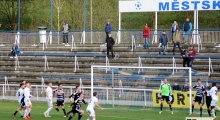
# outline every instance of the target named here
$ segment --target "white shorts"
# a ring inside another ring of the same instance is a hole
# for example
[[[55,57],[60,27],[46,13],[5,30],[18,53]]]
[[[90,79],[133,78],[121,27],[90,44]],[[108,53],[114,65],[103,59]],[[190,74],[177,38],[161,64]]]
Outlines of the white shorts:
[[[51,102],[47,97],[46,99],[46,103],[47,101],[48,108],[53,107],[53,102],[51,98]]]
[[[210,106],[217,106],[218,102],[218,100],[212,100]]]
[[[91,116],[95,116],[95,112],[94,108],[87,108],[86,110],[87,114],[91,117]]]
[[[27,99],[24,99],[25,105],[25,106],[29,106],[32,105],[32,104],[30,100],[30,98],[28,102]]]

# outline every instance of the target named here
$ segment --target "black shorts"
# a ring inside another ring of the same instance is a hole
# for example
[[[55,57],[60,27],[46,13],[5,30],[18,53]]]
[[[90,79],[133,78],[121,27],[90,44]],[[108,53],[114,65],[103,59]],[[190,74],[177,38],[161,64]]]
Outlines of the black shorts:
[[[78,113],[80,112],[81,108],[77,108],[73,107],[72,110],[72,112],[73,114]]]
[[[56,102],[56,106],[64,106],[64,100],[62,101],[58,101]]]
[[[211,99],[212,101],[211,97],[206,97],[206,104],[207,108],[209,108],[211,103]]]
[[[162,101],[166,100],[166,102],[169,102],[170,101],[169,96],[162,96],[161,99]]]
[[[202,96],[203,97],[196,96],[194,99],[195,102],[199,102],[198,103],[203,105],[204,103],[204,97]]]
[[[20,102],[20,107],[25,107],[24,97],[23,97]]]

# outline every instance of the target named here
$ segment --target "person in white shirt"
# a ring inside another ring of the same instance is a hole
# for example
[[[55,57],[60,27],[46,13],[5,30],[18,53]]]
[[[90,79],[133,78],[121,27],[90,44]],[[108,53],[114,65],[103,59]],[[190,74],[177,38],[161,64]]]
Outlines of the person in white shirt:
[[[56,90],[52,90],[52,83],[49,83],[47,88],[46,91],[46,100],[48,107],[48,109],[44,112],[44,116],[47,117],[52,117],[50,116],[49,115],[49,114],[53,107],[53,102],[52,97],[53,99],[53,92]]]
[[[215,109],[216,105],[217,107],[218,99],[218,88],[216,87],[216,83],[212,83],[212,87],[210,91],[211,96],[212,100],[210,105],[211,105],[213,119],[216,120],[217,120]]]
[[[24,102],[26,107],[24,116],[22,117],[25,119],[29,119],[30,118],[29,113],[30,113],[32,108],[32,104],[30,98],[33,96],[30,94],[31,84],[30,83],[26,83],[26,88],[24,90]]]
[[[91,97],[90,99],[86,110],[88,115],[88,119],[86,120],[95,120],[96,119],[95,116],[95,106],[99,107],[102,111],[103,109],[98,103],[98,96],[97,92],[94,92],[93,95],[92,99]]]
[[[24,107],[21,103],[21,101],[24,96],[23,91],[24,93],[24,83],[23,85],[21,82],[20,87],[17,91],[16,94],[16,98],[19,104],[19,106],[17,110],[16,110],[12,116],[15,120],[15,118],[18,111],[19,111]]]

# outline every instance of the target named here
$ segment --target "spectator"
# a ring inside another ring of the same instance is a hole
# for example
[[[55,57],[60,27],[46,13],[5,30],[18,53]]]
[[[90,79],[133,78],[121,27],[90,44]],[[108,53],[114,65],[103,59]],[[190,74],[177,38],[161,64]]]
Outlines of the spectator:
[[[14,58],[12,57],[16,58],[16,56],[18,52],[17,53],[18,49],[18,45],[17,47],[16,43],[13,43],[10,55],[11,57],[9,58]]]
[[[148,50],[150,46],[149,42],[150,30],[150,29],[147,24],[146,24],[143,30],[144,46],[143,46],[146,50],[148,47]]]
[[[187,52],[185,48],[183,46],[181,52],[181,56],[183,59],[183,67],[185,67],[186,62],[188,67],[188,61]]]
[[[196,52],[193,46],[191,44],[189,51],[188,57],[189,57],[188,63],[188,67],[191,67],[192,69],[193,60],[194,62],[194,57],[196,56]]]
[[[175,51],[177,45],[178,46],[180,54],[181,54],[181,50],[180,45],[181,38],[180,33],[178,29],[177,28],[175,34],[174,32],[174,36],[173,45],[174,43],[173,51],[173,55],[175,55]]]
[[[163,55],[166,55],[166,49],[168,41],[168,38],[165,31],[164,30],[160,36],[159,41],[159,45],[161,48],[159,51],[159,53],[160,55],[163,50]]]
[[[67,23],[65,20],[63,23],[63,27],[62,31],[63,35],[63,44],[68,44],[68,33],[71,28]]]
[[[113,50],[113,46],[115,43],[114,39],[112,37],[110,33],[109,36],[107,40],[107,55],[109,59],[109,50],[111,50],[112,58],[114,58]]]
[[[182,28],[184,40],[185,45],[188,41],[188,37],[190,33],[190,32],[192,29],[192,24],[189,20],[189,18],[186,18],[186,20],[183,24]]]
[[[106,38],[106,42],[107,44],[107,40],[109,36],[109,34],[111,34],[112,29],[112,25],[110,24],[110,20],[108,20],[106,25],[105,28]]]
[[[185,92],[189,91],[189,87],[190,89],[189,84],[190,83],[186,83],[183,87],[182,91]]]
[[[176,21],[175,20],[171,27],[172,38],[172,42],[174,38],[173,36],[177,29],[178,29],[178,25]]]
[[[172,90],[180,91],[181,89],[179,85],[177,84],[179,83],[175,83],[173,86]]]

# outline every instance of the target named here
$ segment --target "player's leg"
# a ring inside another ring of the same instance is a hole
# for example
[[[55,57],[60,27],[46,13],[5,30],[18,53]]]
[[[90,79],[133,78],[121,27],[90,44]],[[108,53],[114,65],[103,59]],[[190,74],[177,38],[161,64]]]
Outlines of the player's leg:
[[[81,109],[78,114],[78,120],[82,120],[82,117],[84,113],[85,112]]]
[[[219,101],[213,100],[211,102],[212,115],[214,119],[215,120],[217,120],[215,109],[216,106],[218,102]]]
[[[164,96],[162,96],[161,99],[160,110],[159,114],[163,113],[162,112],[163,104],[164,100]]]
[[[166,97],[166,102],[168,103],[170,108],[171,114],[173,114],[172,107],[172,105],[169,99],[169,96]]]
[[[75,113],[73,113],[69,118],[68,120],[71,120],[75,115]]]
[[[199,97],[199,101],[200,109],[200,117],[202,117],[202,107],[204,103],[204,101],[203,97]]]
[[[72,115],[69,115],[71,116],[67,119],[70,120],[74,117],[76,113],[79,113],[79,111],[74,109],[77,109],[73,107],[72,110]]]
[[[60,106],[60,102],[58,100],[56,103],[55,109],[57,112],[58,114],[59,110],[58,107]]]
[[[44,113],[45,118],[46,117],[50,117],[49,114],[53,107],[52,99],[51,101],[47,99],[47,102],[48,108]]]
[[[69,114],[73,112],[72,109],[68,112],[67,112],[66,116],[68,117]]]
[[[62,101],[62,107],[61,105],[64,115],[65,118],[67,114],[66,115],[66,111],[64,105],[64,101]]]
[[[25,117],[30,118],[31,118],[30,115],[30,113],[32,109],[32,104],[30,100],[29,104],[29,108],[27,112],[27,116]]]
[[[206,101],[207,111],[209,115],[210,118],[211,116],[211,109],[210,102],[211,102],[209,98],[206,98]]]
[[[17,112],[21,110],[21,109],[20,105],[14,113],[13,113],[12,117],[15,119]]]
[[[194,110],[194,105],[196,101],[197,103],[197,95],[192,102],[192,110],[190,114],[193,114]]]
[[[95,120],[96,120],[95,115],[95,111],[96,110],[92,109],[90,111],[90,119]]]
[[[220,111],[220,108],[217,106],[215,106],[216,109]]]

